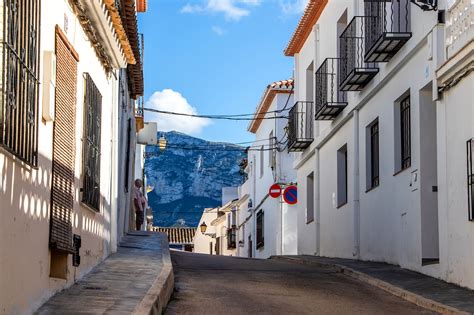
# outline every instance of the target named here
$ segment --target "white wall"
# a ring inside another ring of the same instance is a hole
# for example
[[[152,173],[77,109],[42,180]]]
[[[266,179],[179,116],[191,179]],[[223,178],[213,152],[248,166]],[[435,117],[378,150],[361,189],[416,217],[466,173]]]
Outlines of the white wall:
[[[432,98],[432,86],[436,88],[435,71],[442,62],[441,32],[436,28],[431,32],[437,22],[436,12],[425,12],[411,4],[412,37],[389,63],[379,63],[380,71],[361,92],[350,92],[348,96],[349,104],[333,122],[316,122],[315,141],[302,153],[296,153],[294,166],[297,171],[299,193],[298,214],[298,253],[337,257],[383,261],[472,287],[474,279],[472,275],[473,225],[467,221],[465,143],[473,134],[473,118],[472,75],[450,91],[445,93],[436,106]],[[305,101],[308,94],[306,87],[306,69],[313,60],[317,69],[326,58],[336,57],[336,22],[347,8],[349,22],[356,13],[363,14],[363,1],[347,2],[336,1],[328,3],[300,52],[295,55],[296,78],[295,101]],[[395,103],[408,92],[411,100],[411,167],[401,172],[396,173],[395,144],[399,133],[395,111]],[[379,122],[379,135],[380,185],[366,192],[366,127],[377,118]],[[335,205],[337,193],[337,150],[346,143],[348,151],[348,203],[338,208]],[[315,177],[315,223],[306,224],[306,177],[313,172]],[[440,264],[422,266],[422,258],[436,257],[439,248]],[[438,185],[438,193],[432,191]],[[436,214],[436,204],[438,208],[439,218]]]

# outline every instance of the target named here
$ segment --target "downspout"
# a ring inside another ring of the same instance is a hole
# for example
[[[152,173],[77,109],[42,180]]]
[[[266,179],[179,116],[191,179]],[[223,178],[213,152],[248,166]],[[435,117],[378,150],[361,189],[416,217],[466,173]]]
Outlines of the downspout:
[[[353,167],[354,171],[353,180],[353,193],[354,227],[353,226],[354,234],[354,247],[353,256],[358,259],[360,258],[360,197],[359,164],[359,116],[358,109],[354,109],[353,114],[353,129],[354,140]]]
[[[118,112],[119,114],[118,108],[119,102],[117,84],[120,80],[115,80],[113,91],[111,128],[112,132],[111,147],[111,155],[112,163],[110,163],[110,170],[111,174],[110,179],[110,212],[111,210],[110,219],[110,249],[113,254],[117,251],[117,245],[119,241],[118,236],[118,202],[117,198],[118,194],[118,165],[117,160],[118,156]]]
[[[252,240],[252,258],[256,258],[256,223],[255,206],[252,210],[252,235],[253,233]],[[253,203],[256,204],[256,171],[257,173],[256,164],[256,159],[254,154],[253,157],[253,162],[252,160],[253,166],[253,173],[252,171],[253,179],[253,189],[252,187],[253,193],[253,199],[254,197]]]
[[[319,149],[315,149],[315,183],[316,187],[315,196],[315,208],[316,213],[315,224],[316,240],[316,244],[315,255],[319,257],[321,253],[320,248],[320,244],[321,232],[320,230],[321,226],[320,222],[321,218],[320,208],[321,210],[320,193],[320,153]]]

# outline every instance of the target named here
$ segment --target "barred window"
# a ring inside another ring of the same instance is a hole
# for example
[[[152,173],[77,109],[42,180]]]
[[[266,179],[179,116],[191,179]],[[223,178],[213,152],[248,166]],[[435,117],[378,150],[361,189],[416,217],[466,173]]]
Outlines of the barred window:
[[[98,89],[89,74],[85,73],[85,95],[84,118],[83,162],[83,175],[82,202],[94,209],[99,211],[100,195],[100,157],[101,153],[100,149],[101,143],[101,119],[102,97]]]
[[[264,246],[264,214],[263,210],[261,210],[257,213],[256,220],[257,225],[256,228],[256,248],[258,249]]]
[[[23,161],[33,166],[37,166],[38,154],[37,131],[38,109],[39,40],[39,15],[40,11],[39,0],[5,0],[0,3],[0,7],[3,11],[3,31],[0,32],[2,49],[1,50],[2,55],[0,59],[2,72],[1,83],[0,128],[0,144]]]
[[[411,132],[410,109],[410,96],[408,96],[400,102],[400,119],[401,141],[401,170],[411,167]]]
[[[230,249],[235,249],[236,247],[236,228],[230,228],[228,229],[227,230],[227,248]]]
[[[366,187],[368,191],[369,190],[378,186],[380,181],[379,180],[379,126],[378,119],[377,119],[367,126],[366,130],[367,134],[367,149],[366,172],[367,183]]]

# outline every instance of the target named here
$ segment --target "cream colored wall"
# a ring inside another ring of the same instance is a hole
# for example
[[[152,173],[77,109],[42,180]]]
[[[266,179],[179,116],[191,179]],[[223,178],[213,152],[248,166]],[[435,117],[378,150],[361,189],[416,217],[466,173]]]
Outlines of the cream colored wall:
[[[117,83],[115,77],[107,77],[80,25],[68,6],[67,1],[62,1],[43,1],[41,8],[41,80],[43,71],[42,62],[44,51],[54,51],[55,24],[60,26],[79,55],[77,90],[75,192],[73,218],[73,233],[82,235],[81,264],[76,270],[72,267],[71,256],[68,257],[68,271],[67,280],[49,278],[50,256],[48,246],[49,230],[52,140],[53,123],[40,120],[38,129],[39,149],[38,169],[27,167],[0,148],[0,205],[2,216],[0,223],[0,314],[26,314],[31,313],[56,292],[72,284],[75,278],[80,278],[110,254],[111,182],[111,148],[112,126],[111,106],[115,106],[117,90]],[[101,205],[99,214],[80,204],[80,194],[82,167],[83,105],[83,75],[86,71],[90,74],[102,95],[101,184]],[[40,85],[40,105],[37,112],[42,113],[42,85]]]
[[[215,238],[205,234],[209,234],[215,233],[215,227],[210,224],[217,216],[217,209],[206,209],[203,213],[198,225],[193,241],[194,247],[193,251],[196,253],[210,254],[209,243],[213,243],[213,254],[215,254],[214,247],[215,242]],[[204,235],[203,232],[202,234],[199,227],[204,221],[208,227],[206,231]]]

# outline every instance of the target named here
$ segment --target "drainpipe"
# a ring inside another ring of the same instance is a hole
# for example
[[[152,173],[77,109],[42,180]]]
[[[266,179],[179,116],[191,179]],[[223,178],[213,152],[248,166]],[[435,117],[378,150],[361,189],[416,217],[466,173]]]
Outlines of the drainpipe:
[[[253,173],[252,171],[253,179],[253,189],[252,187],[253,192],[253,196],[252,223],[252,258],[256,258],[256,220],[255,205],[257,204],[256,197],[256,174],[257,170],[256,165],[256,159],[254,154],[253,156]]]
[[[358,259],[360,258],[360,194],[359,167],[359,114],[357,108],[353,112],[353,128],[354,142],[353,165],[354,172],[353,179],[353,197],[354,229],[354,249],[353,256]]]
[[[320,240],[321,234],[320,230],[321,226],[320,222],[321,215],[320,211],[321,207],[320,196],[320,154],[319,149],[315,149],[315,170],[314,177],[316,189],[315,194],[315,202],[314,204],[316,212],[315,219],[316,244],[315,255],[320,257]]]
[[[118,128],[119,112],[118,108],[119,104],[118,93],[118,87],[119,81],[118,78],[113,86],[113,92],[111,128],[112,132],[111,133],[112,137],[111,142],[111,157],[110,170],[111,174],[110,179],[110,228],[110,247],[111,253],[115,253],[117,250],[117,244],[119,240],[118,229],[118,189],[118,151]],[[120,76],[120,71],[116,77]]]

